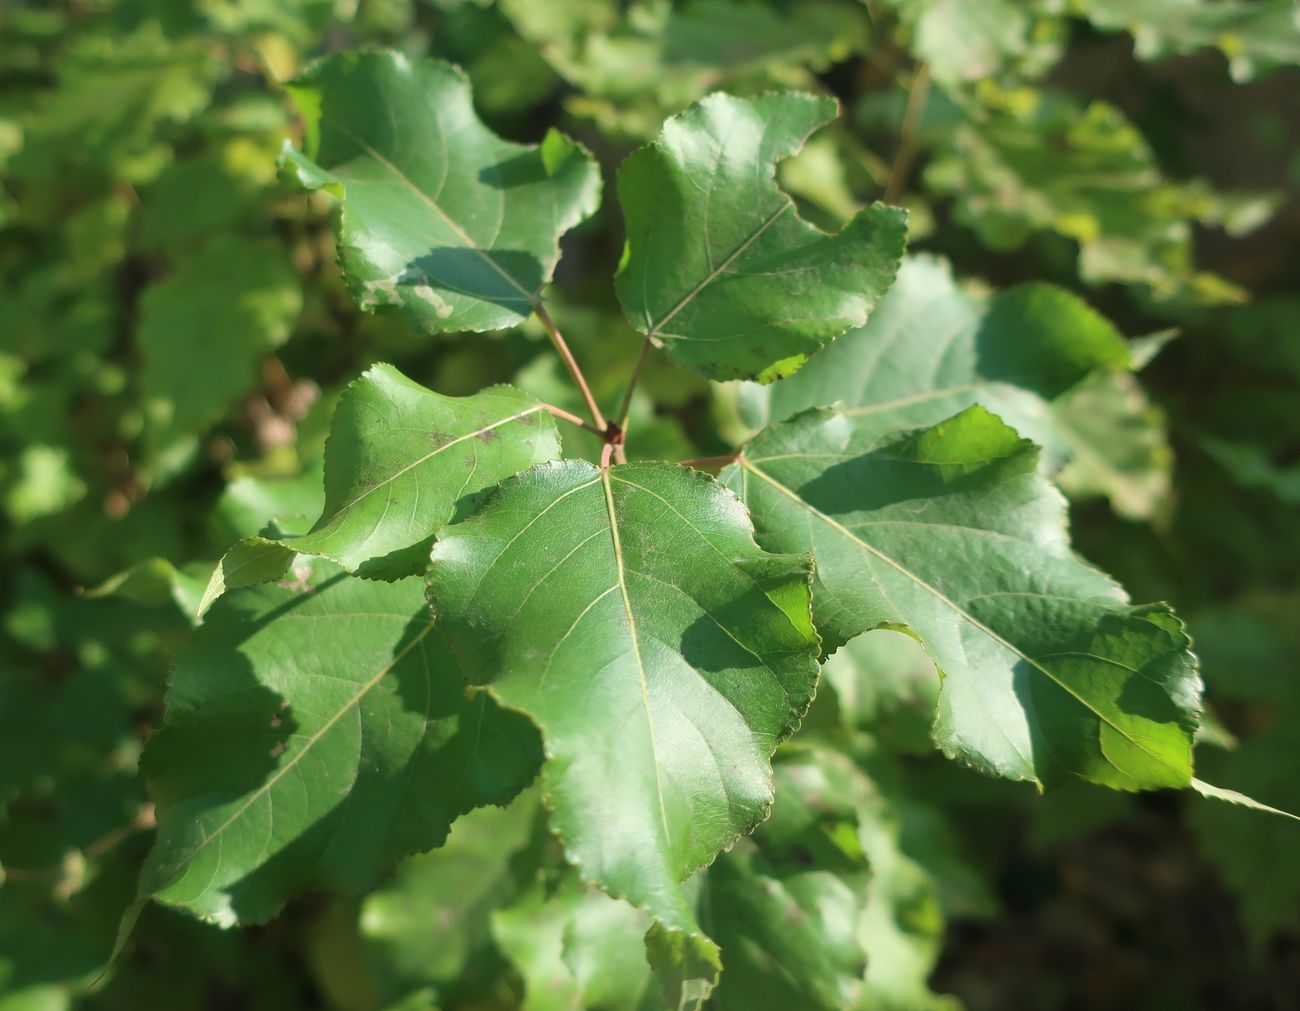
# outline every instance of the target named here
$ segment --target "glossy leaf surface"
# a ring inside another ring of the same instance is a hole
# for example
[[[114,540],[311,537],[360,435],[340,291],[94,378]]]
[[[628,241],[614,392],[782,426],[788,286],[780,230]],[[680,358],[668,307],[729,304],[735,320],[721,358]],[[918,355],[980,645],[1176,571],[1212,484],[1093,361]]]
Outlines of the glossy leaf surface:
[[[774,163],[797,152],[810,132],[836,115],[833,99],[786,92],[746,100],[716,93],[666,123],[659,140],[633,154],[621,167],[618,187],[627,227],[627,245],[618,279],[618,293],[629,321],[677,362],[714,379],[756,378],[766,382],[791,374],[833,337],[863,323],[893,278],[903,250],[905,216],[901,210],[874,204],[832,236],[799,219],[792,200],[775,186]]]
[[[1165,605],[1131,607],[1119,586],[1070,552],[1062,498],[1037,472],[1037,449],[978,406],[932,428],[904,436],[880,436],[835,411],[811,411],[759,435],[724,477],[750,507],[761,542],[773,550],[811,551],[817,561],[813,614],[828,649],[880,626],[906,627],[920,639],[945,675],[933,736],[944,752],[990,774],[1051,784],[1072,775],[1124,789],[1188,785],[1191,779],[1191,744],[1198,713],[1199,681],[1183,626]]]
[[[517,325],[531,313],[559,258],[559,237],[595,210],[601,189],[598,169],[584,150],[553,130],[538,147],[503,142],[482,124],[474,110],[467,78],[455,66],[432,60],[413,62],[393,52],[338,54],[318,63],[287,87],[307,123],[305,148],[285,150],[285,162],[303,186],[335,192],[343,203],[338,255],[346,279],[362,306],[399,305],[429,333],[493,330]]]
[[[220,600],[177,661],[169,689],[165,723],[150,741],[143,763],[157,808],[158,838],[143,873],[142,892],[221,924],[266,921],[290,897],[311,887],[363,890],[402,856],[440,845],[456,815],[480,805],[506,802],[534,776],[539,758],[536,733],[523,717],[500,710],[483,693],[467,701],[460,671],[436,634],[418,579],[387,583],[360,580],[316,559],[306,588],[255,587]]]
[[[388,365],[379,363],[346,389],[336,409],[325,454],[325,502],[321,517],[306,535],[275,540],[259,536],[239,542],[221,561],[205,596],[204,609],[227,589],[264,582],[284,575],[296,554],[324,556],[365,578],[394,579],[423,572],[436,530],[456,515],[471,512],[479,494],[504,478],[561,454],[554,420],[536,400],[507,386],[493,387],[467,398],[443,397],[413,382]]]
[[[687,965],[686,995],[706,993],[717,963],[716,950],[703,936],[679,884],[763,818],[773,793],[768,759],[778,741],[793,730],[813,695],[817,641],[810,621],[807,558],[764,553],[756,545],[742,504],[711,479],[682,468],[658,464],[615,466],[603,471],[578,461],[540,466],[506,482],[474,517],[445,529],[433,552],[429,591],[440,626],[471,679],[486,684],[503,705],[527,713],[542,730],[547,758],[542,776],[553,827],[585,879],[644,908],[658,921],[650,936],[652,962],[665,974]]]

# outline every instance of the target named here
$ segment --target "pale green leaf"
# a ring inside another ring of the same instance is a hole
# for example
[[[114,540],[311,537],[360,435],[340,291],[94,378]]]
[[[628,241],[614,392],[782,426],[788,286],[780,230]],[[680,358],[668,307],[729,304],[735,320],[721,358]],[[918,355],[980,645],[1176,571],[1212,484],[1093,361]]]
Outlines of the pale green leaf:
[[[863,974],[869,959],[860,935],[872,876],[859,834],[858,812],[802,752],[796,751],[775,764],[777,790],[772,818],[711,866],[704,877],[700,901],[704,923],[721,945],[725,969],[710,1008],[726,1011],[781,1011],[788,1008],[835,1011],[858,1006],[863,996]]]
[[[440,626],[472,681],[484,683],[505,706],[528,714],[542,730],[547,757],[542,776],[553,827],[585,879],[646,909],[657,921],[648,936],[650,960],[687,1001],[706,995],[717,968],[716,947],[704,937],[679,884],[764,818],[773,793],[768,759],[779,740],[792,731],[811,700],[816,674],[817,638],[810,621],[807,559],[759,551],[743,506],[712,479],[681,467],[638,463],[601,470],[582,462],[542,465],[504,483],[473,517],[445,529],[434,548],[429,591]]]
[[[221,419],[235,402],[257,383],[261,359],[288,339],[302,306],[302,292],[285,254],[273,246],[230,236],[219,236],[194,255],[178,261],[170,278],[146,290],[140,304],[140,318],[135,338],[143,359],[139,380],[148,418],[147,439],[159,454]]]
[[[895,751],[912,753],[928,753],[932,748],[929,732],[940,690],[940,681],[934,662],[914,638],[903,632],[883,628],[857,635],[827,659],[823,667],[823,679],[833,690],[838,714],[846,728],[869,730],[888,742]]]
[[[969,294],[959,287],[946,260],[923,256],[906,259],[895,282],[865,326],[847,332],[790,379],[767,388],[748,388],[744,394],[748,420],[757,427],[786,419],[804,409],[842,403],[861,429],[882,433],[936,423],[977,402],[1047,449],[1049,464],[1059,466],[1070,450],[1057,427],[1051,403],[1099,366],[1121,367],[1129,361],[1123,340],[1113,327],[1081,300],[1064,289],[1033,283],[987,296]]]
[[[1060,32],[1050,30],[1049,23],[1035,7],[1020,0],[983,0],[973,3],[966,0],[884,0],[885,5],[895,8],[909,33],[909,47],[916,57],[925,63],[935,80],[950,86],[998,77],[1010,69],[1045,70],[1059,55]]]
[[[1265,0],[1261,2],[1241,2],[1237,0],[1074,0],[1074,7],[1100,29],[1122,29],[1133,33],[1136,53],[1142,59],[1154,59],[1216,47],[1228,60],[1233,78],[1243,82],[1277,66],[1300,65],[1300,8],[1291,0]]]
[[[264,921],[296,893],[316,886],[355,892],[373,885],[380,874],[404,855],[441,844],[454,817],[478,805],[506,802],[533,777],[540,758],[535,731],[522,717],[501,711],[483,692],[467,700],[460,671],[436,634],[418,579],[388,583],[359,580],[316,559],[304,588],[260,587],[243,590],[220,601],[175,663],[163,726],[148,742],[143,765],[157,809],[158,836],[142,876],[141,892],[221,924]]]
[[[342,202],[338,257],[350,288],[363,307],[399,305],[427,332],[480,331],[516,326],[534,310],[559,258],[559,237],[595,211],[600,195],[599,169],[582,147],[553,131],[537,147],[510,143],[495,136],[476,117],[466,77],[452,65],[432,60],[413,62],[392,52],[340,53],[319,63],[285,87],[298,103],[307,126],[304,151],[287,148],[283,158],[302,186],[334,192]]]
[[[758,0],[688,0],[684,3],[666,3],[661,0],[553,0],[541,4],[525,0],[503,0],[499,7],[514,26],[577,91],[565,103],[570,113],[595,120],[606,133],[643,139],[656,133],[665,116],[721,87],[744,94],[775,86],[813,86],[814,73],[867,48],[868,16],[859,0],[804,0],[794,9]]]
[[[952,197],[955,220],[974,229],[982,243],[997,251],[1020,249],[1038,232],[1051,231],[1079,244],[1079,275],[1092,285],[1112,281],[1149,286],[1157,298],[1181,297],[1205,302],[1239,300],[1242,294],[1225,280],[1196,272],[1192,249],[1193,226],[1221,226],[1236,234],[1238,219],[1255,224],[1269,217],[1277,200],[1268,196],[1237,197],[1216,193],[1202,180],[1174,181],[1165,177],[1148,142],[1119,109],[1101,100],[1085,104],[1067,93],[1043,91],[1000,109],[969,109],[969,119],[945,134],[925,174],[926,185],[938,195]]]
[[[566,875],[553,887],[540,880],[513,904],[492,914],[492,933],[507,957],[516,965],[525,981],[525,994],[520,1011],[650,1011],[663,1007],[646,961],[643,939],[650,922],[645,913],[580,882],[575,873]]]
[[[716,93],[667,122],[659,140],[633,154],[619,170],[619,194],[626,222],[627,244],[616,287],[628,320],[675,361],[714,379],[753,378],[768,381],[793,373],[822,346],[851,327],[863,324],[892,279],[903,251],[906,215],[901,210],[873,204],[832,236],[797,217],[792,200],[775,185],[774,163],[797,152],[810,132],[836,115],[832,98],[784,92],[744,100]]]
[[[508,476],[560,455],[559,437],[553,419],[535,399],[503,385],[463,398],[441,396],[413,382],[389,365],[379,363],[350,385],[338,401],[325,454],[325,504],[320,518],[306,535],[278,540],[254,536],[236,544],[221,561],[206,592],[201,612],[226,590],[280,578],[289,568],[295,554],[324,556],[365,578],[395,579],[424,571],[435,532],[445,523],[472,510],[481,492]]]
[[[528,844],[537,812],[536,797],[528,791],[505,808],[482,807],[456,820],[443,847],[403,862],[393,879],[367,896],[361,904],[358,923],[369,980],[383,1005],[426,987],[445,988],[471,976],[474,957],[493,943],[492,930],[495,909],[513,897],[519,887],[514,877],[513,858]]]
[[[1055,429],[1068,448],[1070,459],[1054,479],[1073,500],[1104,496],[1119,515],[1133,519],[1152,519],[1167,505],[1172,489],[1173,458],[1163,413],[1152,404],[1134,375],[1123,370],[1101,369],[1061,397],[1054,406]]]
[[[811,551],[816,561],[813,616],[829,649],[872,627],[905,627],[918,637],[945,675],[933,735],[946,754],[991,774],[1049,785],[1071,775],[1123,789],[1189,785],[1200,685],[1187,637],[1167,605],[1129,606],[1121,588],[1070,552],[1062,497],[1037,473],[1037,448],[977,406],[933,428],[902,436],[878,434],[836,411],[813,410],[759,434],[724,478],[751,508],[760,542],[771,550]]]

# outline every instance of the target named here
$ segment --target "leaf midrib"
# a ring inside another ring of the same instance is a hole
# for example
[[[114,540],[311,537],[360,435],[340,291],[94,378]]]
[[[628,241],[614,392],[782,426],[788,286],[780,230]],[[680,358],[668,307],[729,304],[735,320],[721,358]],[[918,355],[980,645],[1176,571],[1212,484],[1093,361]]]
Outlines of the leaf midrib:
[[[645,338],[650,339],[660,335],[664,327],[684,308],[720,276],[784,213],[794,205],[787,199],[747,237],[715,268],[710,271],[696,286],[681,297],[665,315],[647,329]]]
[[[636,622],[626,583],[624,559],[610,477],[609,468],[601,468],[601,481],[611,533],[617,580],[626,616],[633,651],[636,661],[649,739],[651,763],[654,771],[656,795],[666,846],[671,846],[673,837],[669,827],[649,696],[647,679],[639,639]]]
[[[356,133],[336,120],[322,115],[320,121],[344,134],[382,167],[386,169],[461,238],[466,248],[472,251],[522,295],[531,306],[537,303],[537,293],[524,287],[481,248],[457,221],[422,190],[402,170]]]
[[[860,537],[852,530],[813,506],[795,492],[754,465],[752,461],[742,455],[736,460],[744,470],[752,473],[826,524],[915,583],[981,632],[991,638],[1045,676],[1100,720],[1145,754],[1171,770],[1182,773],[1160,756],[1150,751],[1073,689],[1062,681],[1050,670],[975,617],[939,590],[897,561]]]
[[[193,861],[214,839],[218,839],[258,801],[264,796],[311,751],[318,741],[354,707],[412,650],[421,643],[434,626],[432,620],[376,674],[362,684],[359,690],[350,698],[316,731],[308,737],[300,749],[280,767],[234,812],[217,828],[204,836],[201,842],[176,863],[176,867],[190,867]],[[173,880],[159,887],[159,891],[174,884]],[[402,617],[397,614],[389,617]]]
[[[368,496],[395,481],[415,468],[421,466],[441,453],[459,444],[482,435],[495,429],[541,411],[542,405],[538,404],[457,437],[415,460],[358,495],[326,517],[322,517],[309,533],[298,540],[299,544],[316,535],[324,535],[328,528]],[[292,538],[281,543],[288,545],[295,544]]]

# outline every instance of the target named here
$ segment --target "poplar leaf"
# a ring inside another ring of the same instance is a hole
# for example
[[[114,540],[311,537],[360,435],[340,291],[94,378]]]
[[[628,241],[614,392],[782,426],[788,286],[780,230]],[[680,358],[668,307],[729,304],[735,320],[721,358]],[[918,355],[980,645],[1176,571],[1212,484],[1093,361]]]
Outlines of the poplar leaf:
[[[319,62],[286,86],[306,122],[304,149],[285,148],[284,164],[305,188],[327,190],[340,198],[339,259],[347,283],[363,307],[399,306],[428,332],[481,331],[514,327],[531,314],[559,258],[559,237],[593,213],[599,201],[600,179],[597,166],[583,148],[553,130],[536,147],[503,141],[484,126],[473,108],[468,80],[457,67],[435,60],[410,61],[396,52],[339,53]]]
[[[418,579],[387,583],[355,579],[325,561],[314,560],[304,589],[267,586],[246,589],[222,599],[177,659],[166,699],[166,721],[147,746],[142,764],[157,808],[158,837],[143,870],[141,892],[223,925],[265,921],[288,899],[309,888],[363,891],[402,856],[441,845],[455,816],[477,806],[506,803],[533,778],[540,757],[536,733],[523,717],[503,711],[484,693],[465,697],[461,672],[436,633]]]
[[[200,606],[200,615],[226,590],[278,579],[288,571],[296,554],[324,556],[364,577],[391,580],[423,572],[436,530],[456,515],[471,512],[481,492],[508,476],[560,455],[559,437],[553,419],[536,400],[508,386],[492,387],[467,398],[445,397],[416,384],[387,364],[375,365],[344,391],[335,413],[325,456],[325,503],[321,516],[307,534],[277,539],[264,536],[243,539],[230,549],[216,568]]]
[[[863,631],[884,627],[907,628],[928,649],[944,676],[933,735],[945,753],[990,774],[1051,785],[1072,776],[1123,789],[1189,786],[1192,778],[1191,742],[1198,718],[1200,683],[1183,625],[1166,605],[1131,606],[1120,586],[1073,555],[1066,534],[1064,499],[1037,472],[1037,448],[982,408],[974,407],[938,425],[909,434],[880,436],[837,411],[813,410],[758,435],[723,477],[751,508],[760,543],[771,550],[810,551],[815,557],[814,618],[827,646],[833,649]]]
[[[542,731],[546,756],[542,779],[553,828],[584,878],[647,910],[657,920],[647,936],[648,954],[673,1002],[691,1005],[708,994],[718,967],[717,947],[704,936],[680,884],[764,818],[773,795],[770,755],[807,709],[816,682],[818,645],[809,614],[809,564],[806,557],[768,554],[757,547],[742,504],[709,477],[663,463],[623,465],[601,470],[581,461],[542,465],[504,483],[475,515],[446,529],[433,550],[429,589],[440,627],[471,680],[485,685],[502,705],[528,714]]]
[[[618,293],[628,320],[676,362],[713,379],[757,378],[765,383],[791,374],[831,339],[864,322],[893,278],[905,244],[905,211],[877,204],[867,208],[832,236],[797,217],[793,201],[775,185],[774,163],[797,153],[809,133],[836,116],[834,99],[798,93],[780,93],[745,99],[715,93],[666,123],[658,140],[631,155],[620,170],[618,188],[626,222],[627,244],[617,280]]]

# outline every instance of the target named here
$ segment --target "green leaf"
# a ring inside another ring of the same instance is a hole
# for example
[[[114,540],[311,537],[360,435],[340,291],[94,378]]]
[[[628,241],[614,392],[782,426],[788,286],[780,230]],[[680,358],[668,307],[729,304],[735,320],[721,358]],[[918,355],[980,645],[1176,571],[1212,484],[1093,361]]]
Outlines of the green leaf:
[[[1071,453],[1068,463],[1056,476],[1056,481],[1073,500],[1104,496],[1119,515],[1132,519],[1152,519],[1168,504],[1172,488],[1173,457],[1163,413],[1152,404],[1134,375],[1125,371],[1106,369],[1094,373],[1059,399],[1055,407],[1056,429]]]
[[[905,260],[894,283],[867,324],[840,337],[796,375],[769,388],[746,389],[747,414],[756,427],[786,419],[807,408],[843,403],[859,429],[882,433],[937,423],[978,402],[1026,436],[1046,447],[1050,464],[1059,465],[1070,451],[1057,428],[1050,403],[1099,366],[1121,367],[1129,363],[1124,341],[1115,329],[1077,296],[1045,283],[1024,285],[983,297],[961,291],[946,261],[924,255]]]
[[[775,185],[774,163],[797,152],[810,132],[835,117],[834,99],[785,92],[746,100],[716,93],[666,123],[660,139],[630,156],[620,170],[618,188],[626,222],[627,244],[617,282],[619,297],[630,322],[678,363],[715,379],[756,378],[766,382],[791,374],[826,343],[849,328],[863,324],[892,279],[903,251],[906,214],[898,209],[875,204],[850,221],[840,232],[830,236],[796,216],[794,202]]]
[[[503,0],[499,7],[521,36],[537,47],[553,68],[579,91],[566,100],[566,108],[574,115],[595,119],[604,132],[643,139],[656,133],[666,115],[721,87],[746,94],[777,86],[814,86],[816,72],[868,48],[868,13],[858,0],[802,0],[797,8],[774,5],[763,0],[691,0],[673,5],[652,0],[551,0],[543,5],[523,0]]]
[[[1300,594],[1254,592],[1192,614],[1210,697],[1229,708],[1244,740],[1234,749],[1207,751],[1198,770],[1202,778],[1225,784],[1222,788],[1200,781],[1193,784],[1198,793],[1210,799],[1193,803],[1187,817],[1202,854],[1238,902],[1243,926],[1254,943],[1265,945],[1277,935],[1293,933],[1300,910],[1300,830],[1292,812],[1300,812],[1300,784],[1294,774],[1300,754],[1294,727],[1300,714],[1300,627],[1295,621]]]
[[[889,753],[861,739],[854,748],[856,765],[841,754],[824,749],[811,749],[806,761],[837,795],[856,805],[859,837],[872,871],[866,899],[867,911],[859,927],[862,943],[868,953],[862,1011],[956,1011],[961,1005],[953,998],[934,993],[927,984],[943,950],[945,914],[988,915],[996,906],[983,881],[960,855],[956,834],[944,811],[930,803],[903,776]]]
[[[1091,285],[1111,281],[1149,286],[1158,299],[1181,297],[1207,302],[1240,300],[1241,292],[1222,279],[1198,273],[1193,260],[1193,226],[1217,225],[1236,235],[1268,219],[1277,200],[1267,196],[1236,197],[1214,193],[1203,180],[1175,181],[1165,178],[1147,140],[1118,108],[1100,100],[1085,104],[1066,92],[1033,92],[1019,101],[1004,95],[1005,108],[970,108],[968,120],[945,134],[924,181],[937,195],[952,197],[955,220],[974,229],[982,243],[999,252],[1022,248],[1035,233],[1049,231],[1079,244],[1079,275]]]
[[[393,880],[368,895],[360,906],[359,927],[368,974],[383,1006],[424,987],[449,988],[474,976],[474,962],[482,949],[491,945],[495,909],[512,898],[518,890],[512,858],[528,844],[537,809],[536,798],[526,791],[506,808],[483,807],[456,820],[445,844],[438,849],[403,862]]]
[[[504,483],[474,516],[444,530],[433,552],[429,589],[440,627],[472,681],[486,684],[501,704],[528,714],[542,730],[547,758],[542,774],[552,826],[585,879],[646,909],[658,921],[647,937],[651,960],[665,977],[681,971],[683,1000],[706,996],[717,967],[716,947],[703,936],[679,884],[764,818],[773,793],[768,759],[779,740],[793,731],[811,699],[816,679],[817,638],[809,618],[808,559],[760,551],[742,505],[710,478],[683,468],[659,464],[623,465],[601,470],[577,461],[542,465]]]
[[[573,872],[551,887],[540,881],[509,907],[494,912],[491,927],[498,944],[519,970],[525,981],[525,997],[520,1011],[649,1011],[663,1007],[646,962],[642,939],[650,922],[645,913],[582,883]]]
[[[1066,534],[1064,503],[1037,471],[1037,449],[979,406],[933,428],[902,436],[882,436],[836,411],[815,410],[761,433],[723,477],[750,507],[761,543],[771,550],[811,551],[815,557],[814,618],[829,649],[872,627],[904,627],[917,636],[945,675],[933,735],[945,753],[990,774],[1051,785],[1072,775],[1122,789],[1188,786],[1200,685],[1182,626],[1166,605],[1131,607],[1115,582],[1072,555]]]
[[[1136,56],[1147,60],[1209,48],[1218,48],[1228,60],[1234,80],[1247,82],[1257,75],[1279,66],[1300,64],[1300,10],[1292,0],[1266,0],[1262,2],[1239,2],[1228,0],[1077,0],[1078,11],[1100,29],[1123,29],[1133,33]]]
[[[599,201],[600,179],[597,167],[584,149],[552,130],[538,147],[498,139],[476,118],[466,77],[451,65],[429,59],[412,63],[395,52],[337,54],[317,64],[287,86],[307,122],[304,151],[286,148],[284,162],[303,186],[336,193],[343,205],[339,236],[339,260],[349,287],[363,306],[400,305],[426,332],[482,331],[515,326],[530,315],[559,258],[559,237],[594,212]]]
[[[925,63],[935,80],[950,86],[999,76],[1013,66],[1032,71],[1046,69],[1059,55],[1058,32],[1050,31],[1034,4],[1016,0],[984,0],[976,4],[963,0],[885,0],[886,5],[895,8],[911,35],[909,47],[916,57]]]
[[[553,419],[535,399],[503,385],[463,398],[442,396],[412,382],[387,363],[373,366],[345,390],[336,409],[325,454],[325,504],[320,518],[306,535],[275,540],[259,536],[236,543],[217,566],[201,606],[200,614],[226,590],[281,578],[297,554],[323,556],[366,578],[397,579],[424,571],[435,532],[445,523],[472,510],[482,492],[508,476],[560,455],[559,437]]]
[[[882,627],[856,636],[827,659],[823,667],[823,681],[833,689],[838,714],[847,729],[868,730],[888,743],[894,752],[926,754],[933,750],[929,732],[940,690],[940,681],[934,662],[915,639],[906,633]]]
[[[198,253],[180,261],[171,277],[146,291],[141,301],[139,325],[135,337],[144,360],[139,379],[149,421],[148,440],[160,454],[223,418],[234,401],[254,386],[262,359],[289,338],[302,306],[302,292],[286,255],[276,247],[231,236],[219,236]]]
[[[400,857],[441,844],[454,817],[478,805],[506,802],[533,777],[539,760],[536,734],[522,717],[499,710],[483,692],[467,700],[460,671],[436,635],[418,580],[387,583],[359,580],[316,560],[305,588],[257,587],[230,595],[218,604],[175,663],[163,726],[149,741],[143,764],[157,808],[158,836],[142,876],[142,892],[223,925],[262,921],[275,914],[287,899],[310,887],[363,890]]]
[[[721,944],[725,969],[710,1007],[720,1011],[801,1008],[834,1011],[859,1006],[867,957],[860,934],[871,876],[858,833],[857,810],[842,797],[811,762],[795,751],[795,758],[776,762],[776,801],[771,819],[707,870],[700,899],[705,924]]]

